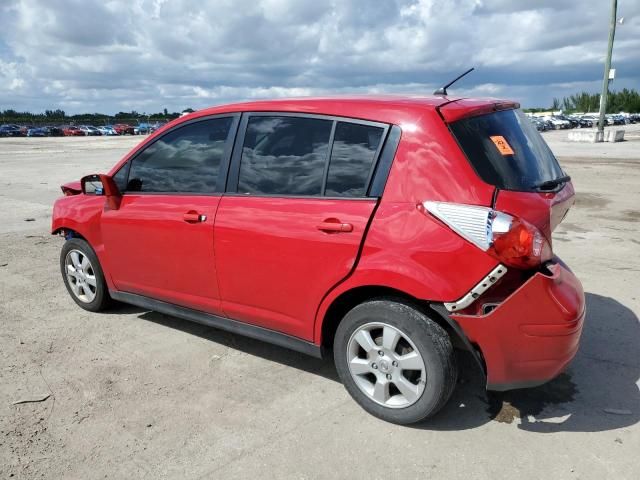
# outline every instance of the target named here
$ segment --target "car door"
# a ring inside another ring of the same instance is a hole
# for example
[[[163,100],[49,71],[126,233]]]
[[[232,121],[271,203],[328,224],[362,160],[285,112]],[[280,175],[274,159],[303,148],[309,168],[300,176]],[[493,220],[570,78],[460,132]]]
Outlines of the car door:
[[[167,132],[134,156],[113,176],[123,193],[120,207],[116,210],[107,210],[103,213],[101,225],[108,270],[117,289],[221,315],[213,245],[214,222],[225,180],[232,144],[239,117],[235,115],[224,115],[186,123]]]
[[[368,187],[388,126],[369,122],[356,122],[319,116],[272,113],[243,114],[229,175],[227,191],[221,200],[216,218],[214,242],[222,308],[229,317],[312,341],[315,312],[324,295],[349,274],[355,263],[363,236],[378,199],[367,197]]]

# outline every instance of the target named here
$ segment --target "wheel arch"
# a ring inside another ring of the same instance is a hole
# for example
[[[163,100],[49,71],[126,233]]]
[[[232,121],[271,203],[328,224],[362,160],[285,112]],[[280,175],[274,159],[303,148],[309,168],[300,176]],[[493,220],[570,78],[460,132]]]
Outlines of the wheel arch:
[[[84,235],[75,229],[63,226],[60,226],[51,231],[51,235],[59,235],[63,236],[67,240],[71,238],[78,238],[82,239],[86,241],[90,244],[90,243]]]
[[[51,235],[58,235],[64,232],[64,237],[66,241],[72,238],[78,238],[83,240],[88,243],[95,253],[97,257],[109,288],[114,290],[115,286],[110,274],[110,270],[104,247],[100,230],[100,225],[98,221],[81,222],[69,217],[58,216],[53,219],[51,230]]]
[[[477,354],[460,328],[454,321],[439,308],[440,304],[436,304],[427,300],[421,300],[401,290],[392,287],[381,285],[361,285],[342,292],[332,300],[322,317],[319,332],[318,341],[324,352],[332,349],[334,337],[339,324],[349,310],[362,303],[377,299],[391,299],[408,305],[421,311],[438,324],[446,331],[455,347],[467,350],[471,349],[473,355]]]

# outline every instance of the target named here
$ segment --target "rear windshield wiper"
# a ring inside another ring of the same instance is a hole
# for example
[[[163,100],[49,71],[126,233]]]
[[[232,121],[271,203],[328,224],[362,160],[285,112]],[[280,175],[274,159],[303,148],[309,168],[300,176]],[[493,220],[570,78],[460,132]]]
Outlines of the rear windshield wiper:
[[[543,182],[539,184],[534,187],[538,190],[553,190],[558,186],[567,182],[571,180],[570,176],[566,175],[555,179]]]

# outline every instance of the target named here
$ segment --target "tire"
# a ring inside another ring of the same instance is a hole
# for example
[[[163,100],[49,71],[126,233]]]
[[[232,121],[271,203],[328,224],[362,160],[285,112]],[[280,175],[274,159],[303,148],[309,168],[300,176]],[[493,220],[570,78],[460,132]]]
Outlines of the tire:
[[[400,300],[390,299],[378,299],[360,304],[347,313],[339,325],[334,340],[334,360],[339,377],[347,390],[357,403],[371,414],[383,420],[397,424],[413,424],[434,415],[448,401],[455,387],[457,378],[457,368],[451,340],[445,330],[423,312]],[[366,350],[361,344],[367,344]]]
[[[111,303],[103,272],[95,252],[85,240],[78,238],[71,238],[63,245],[60,256],[60,265],[63,281],[68,292],[77,305],[86,310],[94,312],[103,310]]]

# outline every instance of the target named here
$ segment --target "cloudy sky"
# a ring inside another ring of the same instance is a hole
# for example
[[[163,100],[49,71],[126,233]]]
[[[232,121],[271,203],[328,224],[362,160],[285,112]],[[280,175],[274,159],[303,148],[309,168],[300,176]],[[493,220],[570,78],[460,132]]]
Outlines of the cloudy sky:
[[[39,110],[61,108],[69,113],[130,111],[157,112],[165,108],[176,111],[253,98],[367,92],[430,93],[439,85],[472,65],[478,69],[450,92],[458,94],[503,97],[519,100],[524,106],[548,106],[553,98],[583,90],[599,92],[607,40],[610,6],[609,0],[301,0],[0,0],[0,109]],[[613,88],[640,88],[640,0],[618,0],[619,17],[625,16],[624,24],[617,29],[614,58],[617,75]]]

